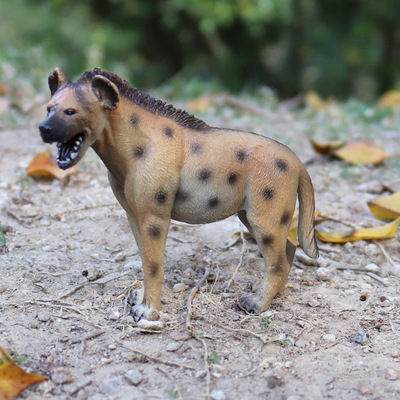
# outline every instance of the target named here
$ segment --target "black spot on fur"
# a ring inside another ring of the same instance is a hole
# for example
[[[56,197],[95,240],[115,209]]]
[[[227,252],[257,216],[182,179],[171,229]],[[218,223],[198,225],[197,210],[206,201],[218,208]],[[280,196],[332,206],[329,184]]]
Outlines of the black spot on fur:
[[[151,262],[149,266],[149,273],[151,277],[156,277],[154,276],[158,275],[160,268],[158,264],[154,262]]]
[[[241,163],[246,161],[248,157],[248,153],[244,150],[240,150],[236,151],[236,157],[239,162],[241,162]]]
[[[264,199],[269,200],[273,198],[274,194],[274,190],[271,188],[268,187],[263,190],[262,194],[264,198]]]
[[[150,226],[149,226],[147,230],[150,237],[155,238],[159,238],[161,234],[161,229],[157,226],[152,226],[154,225]]]
[[[274,240],[274,237],[271,235],[264,235],[262,238],[262,242],[264,246],[268,246],[273,244]]]
[[[207,169],[206,169],[199,171],[198,178],[199,180],[204,183],[210,180],[211,176],[211,171]]]
[[[203,152],[203,148],[201,144],[197,143],[192,143],[191,148],[191,152],[194,154],[201,154]]]
[[[184,202],[188,200],[190,196],[188,192],[184,190],[179,189],[176,195],[176,200],[179,201]]]
[[[207,205],[210,208],[214,208],[218,206],[220,202],[220,199],[219,198],[215,196],[216,197],[212,197],[208,200]]]
[[[288,165],[286,161],[282,159],[278,159],[276,160],[275,161],[275,165],[277,169],[281,172],[283,172],[287,171],[288,167]]]
[[[132,116],[131,114],[130,121],[131,125],[135,127],[139,124],[139,117],[137,115],[133,114]]]
[[[237,173],[230,173],[228,176],[227,180],[229,185],[235,185],[237,183],[238,177]]]
[[[272,266],[271,271],[272,273],[277,274],[281,274],[284,266],[283,263],[284,265],[283,257],[280,255],[277,260],[275,264]]]
[[[285,225],[290,222],[291,218],[291,216],[289,212],[285,212],[281,217],[281,220],[280,221],[282,225]]]
[[[161,189],[156,192],[155,197],[156,202],[161,205],[161,204],[165,204],[167,200],[168,196],[165,190]]]
[[[145,148],[142,146],[138,146],[134,148],[134,156],[137,158],[142,158],[145,154]]]
[[[173,138],[174,136],[173,130],[170,127],[166,127],[164,130],[165,137],[166,135],[169,138]]]

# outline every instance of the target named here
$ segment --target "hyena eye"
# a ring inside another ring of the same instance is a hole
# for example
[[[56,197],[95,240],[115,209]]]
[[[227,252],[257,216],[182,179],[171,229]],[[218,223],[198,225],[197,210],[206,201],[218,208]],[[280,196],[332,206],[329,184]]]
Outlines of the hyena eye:
[[[64,111],[65,115],[70,116],[75,114],[77,112],[73,109],[67,109]]]

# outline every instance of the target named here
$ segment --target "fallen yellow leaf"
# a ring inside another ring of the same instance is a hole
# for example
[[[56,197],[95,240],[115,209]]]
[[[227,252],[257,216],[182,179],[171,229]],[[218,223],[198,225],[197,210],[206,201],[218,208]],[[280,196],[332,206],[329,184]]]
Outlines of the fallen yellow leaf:
[[[49,178],[56,178],[61,180],[72,174],[76,173],[78,169],[77,165],[74,166],[65,170],[59,168],[56,161],[49,151],[44,152],[40,153],[32,160],[27,169],[28,176],[39,176]]]
[[[391,157],[391,156],[384,151],[380,146],[373,142],[367,141],[356,141],[354,142],[350,142],[334,152],[333,154],[338,157],[353,164],[378,164]]]
[[[318,111],[329,111],[332,105],[332,100],[323,100],[317,93],[313,91],[309,91],[305,96],[305,99],[304,99],[306,106]]]
[[[372,213],[378,218],[384,220],[392,220],[400,217],[400,192],[396,193],[386,197],[376,199],[367,203]]]
[[[337,243],[345,243],[360,240],[386,239],[394,236],[398,227],[400,223],[400,217],[395,220],[385,225],[373,228],[366,228],[356,229],[344,231],[334,231],[330,232],[318,230],[316,230],[319,239],[326,242]]]
[[[186,105],[186,109],[187,109],[192,112],[203,112],[207,111],[217,96],[216,95],[216,94],[211,93],[213,94],[208,94],[200,97],[191,101]]]
[[[293,216],[288,237],[291,242],[296,246],[300,245],[299,244],[298,239],[298,225],[299,211],[297,207]],[[326,220],[326,217],[322,216],[323,215],[319,212],[315,212],[314,219],[315,217],[315,225],[317,225]]]
[[[321,143],[317,142],[312,139],[310,139],[310,141],[315,151],[320,154],[331,154],[336,150],[344,146],[347,142],[345,141],[340,140],[332,142],[326,143]]]
[[[0,347],[0,400],[11,400],[24,390],[34,384],[47,380],[47,378],[40,375],[27,373],[12,360],[7,354],[4,349]]]
[[[380,108],[399,107],[400,105],[400,91],[396,90],[392,90],[387,92],[382,95],[378,102],[378,107]]]

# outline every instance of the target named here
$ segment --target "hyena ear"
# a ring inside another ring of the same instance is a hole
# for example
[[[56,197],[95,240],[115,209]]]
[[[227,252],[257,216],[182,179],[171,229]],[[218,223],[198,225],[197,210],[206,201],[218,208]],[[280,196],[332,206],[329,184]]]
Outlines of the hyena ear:
[[[59,68],[55,68],[49,75],[48,79],[49,89],[50,87],[51,96],[61,87],[70,83],[70,81],[66,76]]]
[[[111,111],[116,109],[118,105],[119,99],[119,91],[116,85],[109,80],[105,77],[101,75],[96,75],[92,80],[92,89],[95,94],[98,98],[102,104],[104,108]]]

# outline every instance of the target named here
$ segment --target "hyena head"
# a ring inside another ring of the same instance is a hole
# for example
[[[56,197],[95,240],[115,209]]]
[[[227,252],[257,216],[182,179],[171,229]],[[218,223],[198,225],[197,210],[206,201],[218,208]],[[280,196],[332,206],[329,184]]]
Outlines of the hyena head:
[[[58,149],[57,162],[60,168],[66,169],[76,164],[83,156],[87,150],[101,135],[105,127],[107,119],[107,111],[115,110],[119,102],[119,90],[110,80],[100,75],[96,75],[89,81],[79,81],[72,83],[60,69],[56,68],[49,76],[48,82],[51,94],[51,99],[47,106],[48,114],[45,120],[40,124],[39,129],[42,139],[46,143],[56,142]]]

